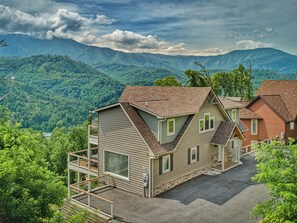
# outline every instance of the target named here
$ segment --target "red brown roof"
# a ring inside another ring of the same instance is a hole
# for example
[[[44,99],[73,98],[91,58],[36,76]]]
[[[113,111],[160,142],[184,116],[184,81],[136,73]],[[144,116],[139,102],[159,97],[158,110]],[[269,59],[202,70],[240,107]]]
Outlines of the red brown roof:
[[[219,97],[219,98],[225,109],[240,108],[244,107],[244,104],[237,101],[235,101],[230,98],[223,97]]]
[[[263,99],[273,108],[286,120],[284,121],[291,121],[297,118],[297,80],[267,80],[262,83],[262,84],[256,93],[256,95],[264,97]],[[275,97],[266,97],[269,96],[273,96],[277,95],[281,98],[282,102],[278,102],[280,101]]]
[[[211,87],[170,87],[148,86],[127,86],[121,96],[119,100],[120,104],[121,103],[129,102],[128,103],[133,106],[154,114],[161,117],[167,118],[177,116],[188,115],[197,113],[203,104],[207,97],[211,91]]]
[[[173,142],[161,145],[160,144],[155,137],[150,129],[141,117],[132,106],[128,103],[120,103],[121,106],[132,122],[147,145],[150,148],[154,155],[159,155],[170,152],[170,151],[174,150],[176,146],[180,140],[185,131],[189,125],[194,116],[195,115],[190,115],[180,131]]]
[[[243,108],[241,109],[240,110],[239,115],[240,119],[261,119],[263,118],[251,110],[247,108]]]

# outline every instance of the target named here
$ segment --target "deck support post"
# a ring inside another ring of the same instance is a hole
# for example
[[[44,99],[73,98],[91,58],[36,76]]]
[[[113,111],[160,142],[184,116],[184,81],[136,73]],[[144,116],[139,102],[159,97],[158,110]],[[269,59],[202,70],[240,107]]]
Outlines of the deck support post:
[[[224,153],[224,146],[221,146],[222,151],[221,156],[221,166],[222,164],[221,169],[223,173],[224,170],[225,161],[224,158],[225,158]]]
[[[68,159],[67,157],[68,163],[68,171],[67,184],[68,188],[67,186],[68,190],[68,198],[70,199],[71,198],[70,183],[70,171],[69,167],[70,161],[70,156],[68,153]]]

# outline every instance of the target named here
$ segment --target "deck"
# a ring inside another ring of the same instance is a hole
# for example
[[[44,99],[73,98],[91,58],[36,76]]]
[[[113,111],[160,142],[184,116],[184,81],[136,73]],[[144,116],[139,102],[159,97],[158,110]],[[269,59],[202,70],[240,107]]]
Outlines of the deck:
[[[226,163],[225,161],[224,168],[223,172],[224,171],[228,170],[240,164],[237,163],[232,161],[227,161]],[[222,165],[220,164],[211,168],[213,168],[213,169],[217,170],[222,171]]]

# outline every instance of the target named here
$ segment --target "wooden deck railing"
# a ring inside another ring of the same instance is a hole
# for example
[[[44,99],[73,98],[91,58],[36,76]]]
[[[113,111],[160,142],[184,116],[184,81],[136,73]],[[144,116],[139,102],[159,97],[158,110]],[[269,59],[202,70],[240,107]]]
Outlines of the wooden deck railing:
[[[90,208],[94,208],[92,205],[92,197],[96,199],[97,203],[98,201],[102,202],[110,207],[109,210],[111,211],[103,210],[102,211],[102,207],[99,207],[101,212],[106,215],[113,219],[114,215],[114,202],[93,193],[95,192],[95,191],[106,188],[111,186],[111,182],[110,175],[102,175],[102,176],[87,180],[76,183],[69,185],[70,193],[73,192],[77,194],[70,197],[77,202],[82,203],[80,204],[86,205]],[[87,204],[78,200],[77,197],[84,196],[82,195],[87,195]]]
[[[242,148],[242,155],[246,155],[248,154],[255,153],[257,145],[258,145],[264,142],[267,143],[268,143],[273,139],[269,138],[268,139],[260,140],[262,141],[257,141],[257,143],[248,145],[243,147]],[[255,146],[255,148],[252,147]]]
[[[98,149],[97,147],[95,148],[90,149],[90,159],[88,156],[88,149],[84,150],[75,151],[68,154],[69,158],[69,165],[70,163],[73,165],[89,170],[98,171]],[[97,153],[94,153],[95,152]]]
[[[98,138],[98,134],[99,128],[97,125],[89,125],[88,128],[88,133],[89,137],[94,138]]]

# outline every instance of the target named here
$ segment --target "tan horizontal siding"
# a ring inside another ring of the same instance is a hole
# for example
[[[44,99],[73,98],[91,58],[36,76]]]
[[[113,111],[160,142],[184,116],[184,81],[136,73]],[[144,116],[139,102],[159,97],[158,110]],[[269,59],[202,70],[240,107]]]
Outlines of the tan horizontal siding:
[[[145,167],[149,172],[149,161],[148,154],[149,152],[147,147],[132,124],[125,114],[121,107],[115,107],[99,113],[99,163],[100,167],[99,170],[101,175],[103,172],[103,150],[105,149],[111,151],[129,155],[129,181],[113,177],[115,185],[117,188],[134,193],[141,195],[143,194],[143,190],[142,175]]]
[[[198,113],[194,118],[191,123],[173,154],[173,171],[168,172],[161,175],[159,175],[159,161],[154,159],[154,187],[158,186],[193,172],[200,169],[205,168],[211,165],[211,154],[217,151],[215,146],[209,144],[209,143],[215,132],[215,130],[208,132],[204,133],[199,133],[199,119],[203,118],[204,113],[210,113],[210,115],[215,117],[215,129],[218,127],[220,121],[225,120],[217,104],[209,104],[205,103]],[[198,144],[200,149],[199,157],[199,161],[195,162],[191,164],[188,164],[188,149],[197,146]]]

